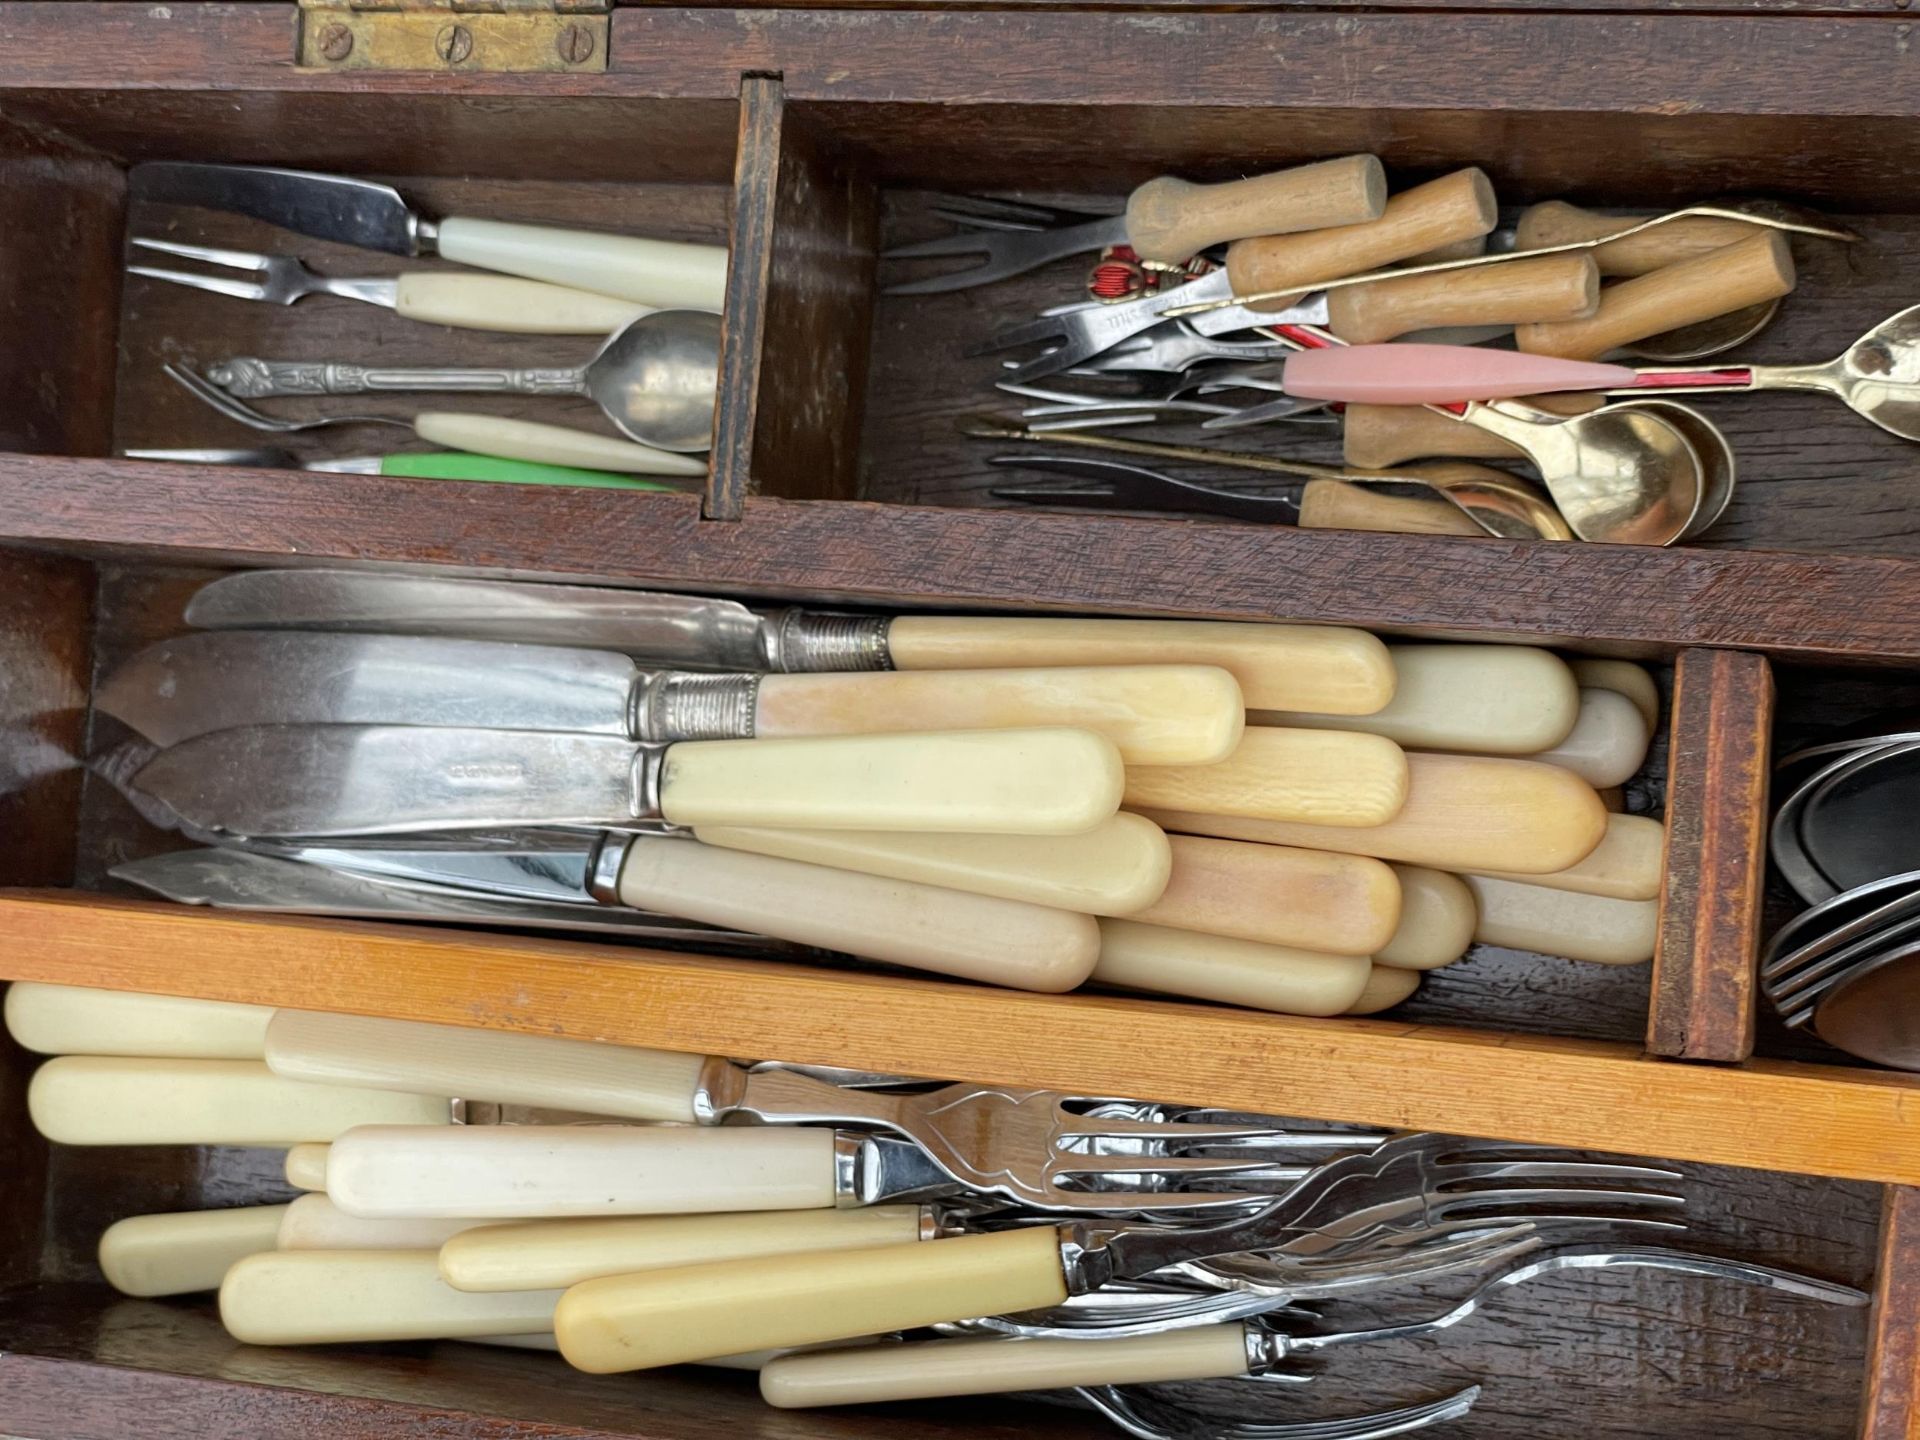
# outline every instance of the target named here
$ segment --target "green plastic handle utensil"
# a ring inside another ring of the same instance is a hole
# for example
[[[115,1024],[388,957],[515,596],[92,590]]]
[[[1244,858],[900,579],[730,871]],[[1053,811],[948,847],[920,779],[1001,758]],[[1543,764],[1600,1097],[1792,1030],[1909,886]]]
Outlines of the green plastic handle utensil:
[[[456,452],[430,452],[382,456],[380,474],[396,477],[666,491],[676,491],[682,488],[633,475]]]

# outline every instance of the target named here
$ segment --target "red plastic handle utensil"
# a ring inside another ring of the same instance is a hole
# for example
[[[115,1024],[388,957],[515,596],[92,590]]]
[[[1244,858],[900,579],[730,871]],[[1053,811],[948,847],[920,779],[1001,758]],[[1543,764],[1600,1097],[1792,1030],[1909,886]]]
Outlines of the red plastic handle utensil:
[[[1567,390],[1605,390],[1634,385],[1637,373],[1628,367],[1463,346],[1409,343],[1342,346],[1305,350],[1286,359],[1284,381],[1286,393],[1298,397],[1351,402],[1411,405],[1493,400]]]

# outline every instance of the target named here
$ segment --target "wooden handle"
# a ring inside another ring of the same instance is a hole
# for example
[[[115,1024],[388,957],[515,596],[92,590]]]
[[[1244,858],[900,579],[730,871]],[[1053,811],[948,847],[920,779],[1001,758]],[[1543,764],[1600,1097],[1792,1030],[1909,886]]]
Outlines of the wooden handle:
[[[1525,458],[1519,447],[1483,428],[1422,406],[1357,404],[1346,406],[1343,434],[1343,458],[1348,465],[1364,469],[1378,469],[1417,459],[1437,457],[1482,458]],[[1603,396],[1576,394],[1525,397],[1525,405],[1559,414],[1587,413],[1604,403]]]
[[[1191,833],[1361,854],[1443,869],[1510,871],[1531,874],[1563,870],[1584,860],[1604,837],[1607,813],[1590,785],[1560,767],[1521,759],[1418,753],[1409,755],[1410,781],[1406,804],[1395,819],[1373,827],[1344,827],[1271,821],[1226,814],[1148,810],[1149,817],[1171,832]]]
[[[330,1146],[324,1143],[300,1143],[289,1148],[285,1156],[284,1175],[287,1184],[293,1188],[309,1192],[324,1192],[326,1159]]]
[[[770,675],[760,680],[754,731],[760,737],[1058,726],[1082,728],[1108,737],[1128,764],[1206,764],[1231,754],[1240,737],[1245,709],[1239,685],[1229,672],[1213,665],[1156,665],[956,671]]]
[[[777,1357],[760,1372],[761,1397],[778,1408],[805,1408],[1110,1384],[1152,1384],[1236,1376],[1245,1373],[1248,1363],[1244,1326],[1230,1323],[1089,1343],[1073,1339],[1004,1340],[999,1338],[951,1339],[811,1352]]]
[[[1312,479],[1302,489],[1297,524],[1302,528],[1359,530],[1381,532],[1443,534],[1480,537],[1485,532],[1458,507],[1443,499],[1421,499],[1387,495],[1369,486],[1330,479]]]
[[[264,1032],[272,1011],[270,1007],[35,982],[16,982],[7,989],[4,1005],[5,1029],[24,1048],[38,1053],[222,1059],[261,1059]]]
[[[1599,789],[1621,785],[1641,770],[1652,736],[1641,709],[1631,698],[1611,689],[1581,689],[1577,723],[1561,742],[1534,755],[1536,759],[1568,768]]]
[[[1191,997],[1288,1014],[1322,1016],[1339,1015],[1358,999],[1367,982],[1372,963],[1364,956],[1325,954],[1125,920],[1102,920],[1102,954],[1092,977],[1096,982],[1122,988]]]
[[[1123,812],[1083,835],[1039,837],[701,827],[694,834],[704,844],[1097,915],[1131,914],[1156,901],[1167,887],[1172,860],[1167,837],[1148,820]]]
[[[1599,846],[1582,862],[1565,870],[1542,875],[1492,874],[1493,878],[1621,900],[1657,900],[1663,874],[1665,830],[1661,823],[1647,817],[1615,813],[1608,816],[1606,835]]]
[[[367,1124],[446,1125],[450,1103],[444,1098],[302,1083],[277,1077],[260,1061],[61,1056],[42,1064],[29,1085],[28,1104],[34,1126],[50,1140],[75,1145],[192,1144],[279,1146],[328,1139],[353,1126]]]
[[[834,1131],[799,1127],[738,1128],[526,1125],[442,1129],[389,1125],[357,1128],[336,1139],[328,1164],[328,1197],[346,1213],[369,1218],[466,1217],[523,1218],[825,1208],[834,1205]]]
[[[661,813],[674,824],[736,824],[807,828],[1071,835],[1091,829],[1116,813],[1123,784],[1123,763],[1113,742],[1091,731],[1057,728],[697,742],[669,747],[661,783]]]
[[[1764,232],[1766,228],[1735,220],[1702,216],[1677,219],[1587,252],[1597,262],[1601,275],[1635,276],[1699,256]],[[1604,215],[1561,201],[1547,201],[1524,209],[1516,225],[1516,249],[1523,251],[1602,238],[1643,223],[1649,217]]]
[[[1388,865],[1369,858],[1192,836],[1170,837],[1172,862],[1170,880],[1158,901],[1129,917],[1145,924],[1227,936],[1261,943],[1334,954],[1369,955],[1389,941],[1399,924],[1401,901],[1399,885]]]
[[[1041,1226],[937,1240],[929,1244],[751,1258],[590,1280],[565,1291],[554,1319],[562,1355],[575,1367],[593,1374],[630,1371],[750,1350],[788,1347],[917,1327],[982,1315],[1012,1313],[1060,1304],[1067,1297],[1057,1229]]]
[[[1795,285],[1795,267],[1785,235],[1767,230],[1708,253],[1605,287],[1592,318],[1517,327],[1516,342],[1521,351],[1576,359],[1596,359],[1632,342],[1787,295]]]
[[[108,1283],[123,1294],[138,1297],[154,1297],[217,1290],[230,1265],[246,1256],[272,1250],[288,1205],[272,1205],[136,1216],[116,1222],[101,1235],[97,1253],[99,1267]]]
[[[699,244],[460,217],[445,217],[438,224],[436,240],[439,255],[459,263],[624,299],[644,306],[689,308],[718,313],[724,303],[729,251],[724,245]]]
[[[1458,876],[1431,868],[1398,864],[1390,866],[1399,883],[1402,897],[1401,920],[1392,938],[1372,955],[1376,966],[1420,971],[1442,967],[1461,959],[1470,947],[1479,915],[1472,893]]]
[[[1623,900],[1468,874],[1463,878],[1474,894],[1480,915],[1474,938],[1481,943],[1611,965],[1639,964],[1652,960],[1657,935],[1659,904],[1653,900]]]
[[[1486,253],[1489,235],[1483,234],[1467,237],[1429,250],[1408,258],[1408,265],[1423,265],[1478,257]]]
[[[860,1249],[915,1243],[922,1239],[922,1211],[917,1205],[897,1205],[762,1213],[601,1218],[483,1226],[452,1237],[440,1246],[440,1274],[449,1284],[463,1291],[562,1288],[593,1278],[724,1260],[813,1251]]]
[[[1626,661],[1598,658],[1575,658],[1569,662],[1579,684],[1584,688],[1610,689],[1627,696],[1640,710],[1650,732],[1658,728],[1661,705],[1659,691],[1652,677],[1643,667]]]
[[[1090,971],[1098,948],[1098,933],[1090,916],[1012,900],[702,845],[693,840],[640,836],[633,841],[618,883],[621,900],[628,905],[920,969],[1028,990],[1067,991],[1081,983]]]
[[[1418,330],[1457,325],[1503,325],[1574,320],[1594,314],[1600,298],[1599,270],[1588,254],[1571,252],[1459,271],[1410,276],[1332,290],[1328,296],[1329,326],[1335,335],[1351,344],[1383,342]]]
[[[1399,683],[1394,699],[1374,716],[1354,717],[1256,711],[1249,717],[1254,725],[1357,730],[1387,737],[1406,747],[1529,756],[1567,741],[1581,715],[1581,694],[1570,668],[1553,653],[1532,647],[1480,644],[1392,645]]]
[[[1141,185],[1129,198],[1125,217],[1129,242],[1141,259],[1171,264],[1181,262],[1220,242],[1357,224],[1379,218],[1387,201],[1386,172],[1375,155],[1359,154],[1219,184],[1200,185],[1166,175]]]
[[[283,1010],[276,1013],[267,1031],[266,1060],[274,1073],[297,1080],[459,1096],[465,1099],[570,1110],[623,1118],[693,1123],[693,1099],[705,1057],[547,1036],[319,1012]]]
[[[1303,291],[1318,283],[1383,267],[1429,250],[1490,232],[1497,222],[1497,204],[1490,181],[1483,171],[1470,167],[1390,197],[1378,219],[1369,222],[1293,235],[1242,240],[1228,248],[1227,267],[1234,294],[1244,295]],[[1285,309],[1286,300],[1276,299],[1256,304],[1255,309]]]
[[[402,273],[396,280],[396,312],[406,318],[426,323],[510,333],[608,335],[650,311],[646,306],[568,287],[495,275],[419,271]]]
[[[281,1250],[436,1250],[450,1238],[477,1226],[488,1226],[490,1222],[476,1218],[431,1217],[421,1218],[372,1218],[350,1215],[336,1207],[324,1193],[303,1194],[285,1207],[273,1248]]]
[[[560,1291],[523,1291],[473,1295],[451,1289],[438,1276],[436,1251],[423,1249],[411,1251],[295,1251],[253,1255],[233,1265],[220,1288],[220,1317],[227,1330],[242,1343],[268,1345],[424,1340],[535,1333],[551,1329]]]
[[[1261,727],[1249,730],[1233,757],[1215,765],[1179,767],[1127,767],[1126,800],[1129,806],[1201,810],[1273,820],[1290,820],[1333,826],[1376,826],[1394,817],[1405,802],[1407,786],[1406,756],[1395,743],[1375,735]]]
[[[1238,679],[1246,706],[1253,708],[1293,708],[1356,714],[1371,713],[1391,699],[1394,677],[1384,644],[1366,632],[1347,628],[1234,622],[899,616],[888,627],[888,649],[894,665],[901,670],[1090,665],[1200,664],[1224,667]]]
[[[1391,1008],[1410,998],[1419,988],[1422,974],[1415,969],[1396,968],[1375,964],[1359,999],[1343,1013],[1350,1016],[1372,1015]]]

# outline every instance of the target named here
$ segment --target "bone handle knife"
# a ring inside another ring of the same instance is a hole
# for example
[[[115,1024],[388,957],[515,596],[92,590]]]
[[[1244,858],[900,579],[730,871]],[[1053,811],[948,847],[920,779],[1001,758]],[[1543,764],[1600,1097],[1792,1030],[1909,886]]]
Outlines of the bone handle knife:
[[[23,1048],[43,1054],[98,1055],[260,1060],[271,1007],[35,982],[14,982],[7,991],[4,1008],[6,1030]]]
[[[1228,759],[1208,766],[1127,766],[1125,801],[1130,808],[1166,808],[1345,827],[1378,826],[1398,814],[1407,797],[1408,759],[1397,744],[1381,736],[1362,733],[1253,727]]]
[[[281,1251],[250,1256],[233,1265],[220,1288],[220,1319],[227,1330],[244,1344],[275,1345],[472,1338],[549,1332],[560,1291],[534,1290],[481,1294],[456,1291],[440,1278],[434,1249],[409,1250]]]
[[[476,275],[452,272],[417,271],[400,274],[394,283],[395,309],[399,315],[419,322],[508,333],[608,335],[650,311],[650,307],[589,291],[496,275]]]
[[[1093,977],[1096,982],[1127,989],[1179,995],[1287,1014],[1321,1016],[1340,1015],[1361,998],[1373,965],[1366,956],[1323,954],[1223,936],[1174,929],[1127,920],[1107,919],[1100,922],[1102,946]]]
[[[245,1256],[272,1250],[288,1206],[270,1205],[134,1216],[118,1221],[103,1231],[97,1250],[98,1264],[108,1283],[123,1294],[138,1297],[154,1297],[216,1290],[230,1266]]]
[[[444,258],[473,266],[624,299],[642,306],[720,311],[724,306],[728,260],[726,247],[665,241],[604,233],[586,232],[451,216],[438,222],[437,249]]]

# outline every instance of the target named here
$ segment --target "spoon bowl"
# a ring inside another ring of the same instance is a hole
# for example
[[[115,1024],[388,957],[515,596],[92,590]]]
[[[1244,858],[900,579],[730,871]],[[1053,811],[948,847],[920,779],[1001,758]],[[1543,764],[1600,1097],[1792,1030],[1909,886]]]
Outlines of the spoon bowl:
[[[1623,405],[1652,409],[1676,427],[1696,452],[1702,467],[1702,488],[1697,512],[1680,538],[1690,540],[1703,533],[1721,518],[1730,504],[1736,483],[1736,461],[1733,447],[1719,427],[1700,411],[1674,401],[1664,400],[1646,402],[1629,400],[1613,402],[1613,409]]]
[[[634,441],[679,453],[705,451],[711,448],[719,364],[720,317],[705,311],[657,310],[635,320],[613,334],[585,369],[586,389],[616,427]]]
[[[1862,336],[1839,357],[1822,368],[1830,378],[1829,389],[1868,420],[1907,440],[1920,440],[1920,305],[1897,313]]]

